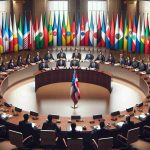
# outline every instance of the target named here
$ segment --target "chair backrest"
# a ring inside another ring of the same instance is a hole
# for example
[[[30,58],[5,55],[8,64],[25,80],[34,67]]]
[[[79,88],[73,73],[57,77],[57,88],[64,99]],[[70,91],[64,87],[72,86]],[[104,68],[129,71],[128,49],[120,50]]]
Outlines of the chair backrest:
[[[17,132],[12,130],[9,130],[9,139],[11,144],[15,145],[15,146],[20,148],[23,147],[23,134],[21,132]]]
[[[127,134],[128,144],[129,144],[133,143],[137,141],[139,137],[139,132],[140,128],[138,127],[139,128],[130,129]]]
[[[112,149],[113,141],[113,137],[107,137],[109,138],[104,138],[98,139],[98,150],[111,150]]]
[[[57,139],[56,132],[53,130],[41,130],[40,133],[41,145],[56,145],[56,137]]]
[[[73,138],[67,138],[67,148],[70,150],[83,150],[83,138],[71,139]]]

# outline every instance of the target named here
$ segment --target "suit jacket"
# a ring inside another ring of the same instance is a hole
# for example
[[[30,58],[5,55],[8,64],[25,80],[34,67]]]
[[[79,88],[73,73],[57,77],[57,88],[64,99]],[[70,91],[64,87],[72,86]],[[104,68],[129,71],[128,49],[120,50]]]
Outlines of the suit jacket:
[[[73,53],[72,56],[72,58],[75,58],[81,60],[81,54],[79,53]]]
[[[59,59],[62,58],[66,59],[66,54],[63,52],[59,52],[57,55],[58,60]]]
[[[93,54],[86,54],[85,60],[93,60],[94,58]]]
[[[146,64],[142,63],[139,63],[138,69],[140,70],[138,71],[145,71],[146,69]]]
[[[32,63],[31,58],[26,58],[26,64],[28,65]]]
[[[150,126],[150,114],[148,116],[147,114],[146,120],[145,118],[144,124]]]
[[[113,57],[109,57],[107,60],[107,62],[111,62],[109,63],[113,64],[115,63],[115,58],[112,56]]]
[[[104,62],[105,60],[105,59],[104,55],[100,55],[100,53],[95,60],[95,61],[100,60],[98,61]]]
[[[17,62],[17,66],[22,66],[23,64],[22,60],[18,59]]]
[[[39,66],[39,70],[43,70],[45,68],[49,68],[48,64],[46,63],[40,63]]]
[[[132,62],[131,60],[126,60],[125,64],[128,66],[131,66]]]
[[[125,65],[126,63],[125,59],[124,58],[120,58],[119,62],[121,66],[122,65]]]
[[[67,135],[68,138],[76,139],[77,138],[81,138],[81,133],[80,132],[75,130],[72,130],[68,132]]]
[[[0,70],[1,72],[5,72],[7,70],[5,65],[0,65]]]
[[[139,64],[137,61],[132,61],[131,66],[134,68],[138,68]]]
[[[41,60],[40,56],[35,56],[34,59],[34,63],[39,62]]]
[[[66,67],[66,61],[64,60],[58,60],[56,66],[57,67],[61,66]]]
[[[10,63],[9,61],[8,65],[8,69],[14,69],[15,65],[14,63]]]
[[[99,69],[99,65],[95,62],[91,62],[89,66],[89,68],[92,68]]]
[[[60,132],[60,128],[56,125],[58,124],[51,122],[47,121],[43,123],[42,130],[54,130],[58,132],[59,130]]]
[[[147,67],[146,72],[148,74],[150,74],[150,67]]]
[[[80,65],[78,60],[71,60],[70,65],[70,67],[74,66],[79,67]]]
[[[47,61],[52,59],[53,61],[54,59],[52,54],[46,54],[45,56],[45,60],[47,60]]]

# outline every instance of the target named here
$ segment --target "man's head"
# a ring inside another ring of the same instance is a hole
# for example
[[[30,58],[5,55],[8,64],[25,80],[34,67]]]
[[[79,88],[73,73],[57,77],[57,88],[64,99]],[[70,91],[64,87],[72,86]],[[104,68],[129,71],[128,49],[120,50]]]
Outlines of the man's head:
[[[48,119],[49,122],[52,122],[52,115],[48,115],[47,119]]]
[[[71,123],[71,129],[74,130],[76,129],[76,123]]]
[[[29,115],[28,114],[24,114],[23,119],[24,117],[24,121],[28,121],[29,117]]]
[[[100,121],[100,127],[101,129],[105,127],[105,124],[103,120],[101,123]]]
[[[130,122],[130,118],[129,114],[126,118],[126,121],[129,122]]]

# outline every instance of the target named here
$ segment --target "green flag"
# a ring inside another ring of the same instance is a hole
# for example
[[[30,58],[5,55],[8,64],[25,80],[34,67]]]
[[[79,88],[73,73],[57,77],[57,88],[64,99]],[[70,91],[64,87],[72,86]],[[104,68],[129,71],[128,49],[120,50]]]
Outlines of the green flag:
[[[43,23],[42,14],[41,16],[39,30],[39,44],[40,48],[43,48],[44,46],[44,34],[43,27]]]
[[[48,38],[49,36],[49,40],[48,44],[49,46],[53,46],[53,32],[52,28],[53,26],[51,14],[50,15],[48,27],[48,36],[49,34]]]
[[[39,35],[38,22],[38,17],[36,17],[35,22],[35,43],[36,47],[35,45],[36,49],[39,49]]]

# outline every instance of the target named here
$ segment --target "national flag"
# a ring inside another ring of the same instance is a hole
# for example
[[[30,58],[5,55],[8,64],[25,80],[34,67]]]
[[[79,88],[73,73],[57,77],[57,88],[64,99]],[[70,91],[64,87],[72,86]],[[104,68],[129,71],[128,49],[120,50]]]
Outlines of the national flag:
[[[141,32],[140,19],[140,15],[138,21],[137,33],[136,46],[136,52],[139,53],[140,51],[140,36]]]
[[[84,21],[84,17],[82,15],[81,24],[81,29],[80,27],[81,31],[80,33],[81,35],[81,36],[80,41],[81,39],[80,45],[83,46],[85,45],[85,28]]]
[[[98,19],[97,30],[97,43],[98,47],[101,47],[101,38],[102,40],[101,35],[101,24],[100,15],[98,15]]]
[[[48,46],[48,31],[47,20],[46,15],[45,13],[44,20],[44,47],[47,48]]]
[[[107,16],[106,30],[106,48],[110,48],[110,28],[108,15]]]
[[[149,54],[150,52],[150,45],[149,32],[149,26],[148,15],[147,15],[145,29],[145,54]]]
[[[72,24],[71,29],[71,46],[76,46],[76,28],[75,15],[74,15]]]
[[[22,19],[20,15],[18,30],[18,40],[19,50],[23,50],[23,32],[22,34],[23,30],[22,23]]]
[[[39,49],[39,30],[38,21],[38,17],[35,17],[35,45],[36,49]]]
[[[3,52],[3,43],[2,36],[1,27],[0,30],[0,54],[4,53]]]
[[[63,13],[63,17],[62,26],[62,46],[66,46],[66,28],[65,17],[65,13]]]
[[[136,19],[136,15],[134,18],[133,30],[132,35],[132,52],[136,52],[136,43],[137,31],[136,26],[137,28]]]
[[[89,29],[88,16],[86,16],[85,29],[85,46],[88,46],[89,42]]]
[[[123,47],[123,25],[122,14],[120,20],[119,33],[119,49],[121,49],[122,51]]]
[[[54,11],[54,16],[53,29],[53,46],[57,46],[57,30],[56,17],[55,12]]]
[[[144,15],[143,17],[142,26],[141,30],[140,41],[141,42],[140,49],[140,53],[144,54],[142,53],[144,53],[144,48],[145,44],[144,46],[145,40],[145,26]]]
[[[93,43],[94,47],[97,47],[97,14],[95,17],[94,26],[94,30],[93,39]]]
[[[90,24],[89,37],[89,46],[93,46],[94,42],[94,37],[93,39],[94,31],[93,18],[92,11],[91,13],[91,17]]]
[[[70,92],[71,97],[74,103],[75,106],[78,102],[80,98],[80,91],[79,86],[78,79],[75,69],[73,75],[72,80],[72,84]]]
[[[115,49],[118,49],[119,47],[119,24],[118,13],[117,15],[116,21],[115,32]]]
[[[128,33],[129,35],[128,26],[128,20],[126,15],[124,26],[124,42],[122,43],[124,43],[123,47],[124,51],[127,51],[128,47]]]
[[[6,35],[5,26],[4,15],[2,13],[2,34],[3,48],[3,53],[7,52],[6,51],[6,40],[5,42]]]
[[[67,24],[66,35],[67,46],[70,46],[71,39],[71,35],[70,22],[70,18],[68,14]]]
[[[62,45],[62,37],[61,24],[60,18],[60,14],[59,12],[58,21],[57,34],[57,45],[60,46]]]
[[[14,15],[13,28],[13,44],[14,48],[13,48],[15,52],[18,52],[18,36],[17,31],[16,22],[15,13]]]
[[[78,15],[77,27],[76,40],[76,46],[80,46],[80,16]]]
[[[43,48],[44,46],[44,37],[43,24],[42,13],[41,15],[40,23],[39,30],[39,44],[40,48]]]
[[[28,35],[28,41],[29,39],[28,45],[29,49],[32,49],[32,45],[33,41],[32,42],[33,38],[33,31],[32,18],[31,11],[30,13],[29,22]]]
[[[13,32],[12,25],[11,14],[10,16],[9,29],[9,51],[12,52],[13,52]]]
[[[102,27],[101,36],[102,34],[101,46],[104,47],[105,47],[106,37],[106,28],[105,21],[104,12],[103,14]]]
[[[52,17],[50,12],[49,21],[48,28],[49,42],[48,44],[49,46],[53,46],[53,32],[52,28],[53,30]]]
[[[129,20],[128,24],[129,28],[128,41],[128,51],[131,52],[132,52],[132,23],[131,16],[129,16]]]
[[[8,21],[8,17],[6,13],[5,26],[5,52],[8,52],[9,50],[9,32]]]
[[[23,36],[24,42],[24,49],[29,49],[29,46],[28,48],[29,44],[29,34],[28,30],[27,21],[26,14],[24,17],[24,38]]]

